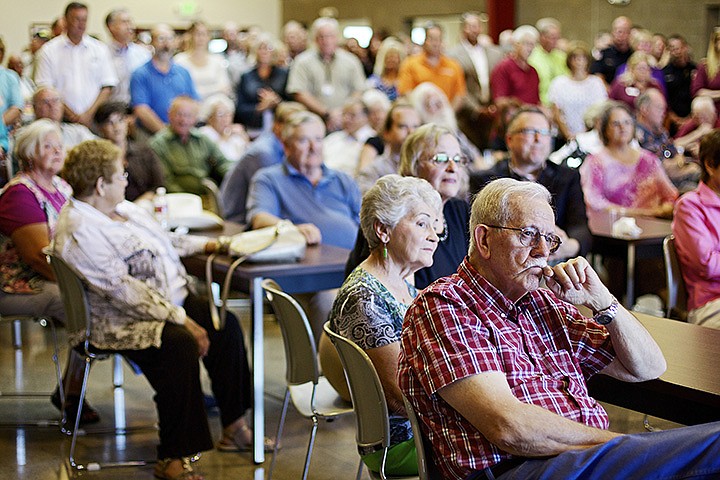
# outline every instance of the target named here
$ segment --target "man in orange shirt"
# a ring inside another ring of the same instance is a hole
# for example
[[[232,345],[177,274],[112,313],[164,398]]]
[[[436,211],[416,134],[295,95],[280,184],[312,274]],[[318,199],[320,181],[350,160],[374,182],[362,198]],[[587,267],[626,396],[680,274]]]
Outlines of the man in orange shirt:
[[[407,94],[418,85],[424,82],[431,82],[438,86],[447,96],[450,102],[457,111],[462,99],[466,94],[466,85],[463,70],[457,62],[443,54],[443,30],[439,25],[431,23],[425,27],[426,36],[422,52],[416,55],[411,56],[404,60],[400,67],[398,83],[398,90],[401,95]]]

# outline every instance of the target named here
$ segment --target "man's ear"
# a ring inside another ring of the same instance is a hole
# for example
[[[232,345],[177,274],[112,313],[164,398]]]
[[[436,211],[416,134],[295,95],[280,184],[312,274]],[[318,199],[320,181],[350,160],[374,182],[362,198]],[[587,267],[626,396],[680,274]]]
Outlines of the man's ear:
[[[488,237],[490,229],[486,225],[478,224],[472,233],[474,237],[475,244],[477,253],[481,258],[486,259],[490,258],[490,249],[488,243]]]

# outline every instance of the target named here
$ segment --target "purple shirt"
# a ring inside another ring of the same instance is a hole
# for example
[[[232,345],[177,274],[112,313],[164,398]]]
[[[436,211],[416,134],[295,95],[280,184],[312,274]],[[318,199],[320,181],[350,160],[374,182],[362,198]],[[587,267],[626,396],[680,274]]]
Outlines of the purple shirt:
[[[528,293],[513,303],[480,275],[466,258],[455,274],[440,279],[421,292],[405,315],[401,336],[398,376],[398,385],[420,416],[423,432],[432,444],[433,456],[445,479],[463,479],[474,470],[482,469],[509,458],[510,454],[491,443],[471,423],[445,402],[437,391],[465,377],[493,371],[503,373],[514,396],[522,402],[535,405],[574,421],[597,428],[608,429],[609,422],[606,412],[588,393],[586,380],[609,365],[615,355],[607,330],[582,316],[575,307],[559,300],[549,290],[541,289]]]
[[[17,184],[7,188],[6,192],[0,197],[0,233],[10,237],[16,229],[28,225],[39,223],[47,223],[47,216],[31,191],[25,185]],[[63,194],[58,191],[51,193],[38,186],[38,187],[57,212],[59,212],[67,199]]]
[[[688,294],[688,310],[696,309],[715,299],[720,298],[720,196],[705,184],[701,182],[696,190],[687,193],[680,198],[676,205],[672,225],[676,248]]]

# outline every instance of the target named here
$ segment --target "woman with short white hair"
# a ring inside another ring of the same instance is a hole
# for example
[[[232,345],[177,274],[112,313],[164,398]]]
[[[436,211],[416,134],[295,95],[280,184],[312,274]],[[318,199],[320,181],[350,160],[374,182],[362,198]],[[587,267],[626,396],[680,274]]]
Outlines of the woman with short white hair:
[[[417,458],[410,427],[396,378],[400,336],[404,315],[413,298],[417,295],[417,289],[406,280],[416,271],[433,263],[433,255],[438,244],[438,232],[441,228],[442,204],[440,194],[425,180],[392,174],[383,177],[364,195],[360,214],[361,228],[370,248],[370,254],[351,274],[340,289],[330,314],[330,325],[335,332],[353,341],[368,354],[380,378],[390,413],[391,438],[384,473],[391,475],[417,475]],[[378,451],[364,455],[363,460],[371,471],[379,471],[383,451]],[[328,380],[339,390],[347,390],[341,368],[338,375],[329,375]],[[326,357],[321,357],[326,377],[330,371]]]
[[[219,94],[208,98],[203,104],[201,108],[200,118],[207,123],[198,130],[215,143],[227,159],[233,162],[239,161],[250,142],[248,135],[242,125],[233,123],[235,110],[235,106],[231,100],[225,95]]]

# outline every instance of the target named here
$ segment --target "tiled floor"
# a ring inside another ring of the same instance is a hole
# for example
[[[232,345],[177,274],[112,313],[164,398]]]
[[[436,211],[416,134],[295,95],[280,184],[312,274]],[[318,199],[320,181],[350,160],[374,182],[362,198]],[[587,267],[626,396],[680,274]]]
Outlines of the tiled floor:
[[[0,479],[47,480],[71,477],[63,466],[63,454],[69,447],[69,442],[55,427],[9,428],[3,426],[0,430],[0,450],[5,457],[0,466]],[[113,391],[110,360],[93,365],[88,398],[101,414],[102,422],[96,428],[111,428],[124,422],[129,427],[154,425],[156,418],[151,389],[143,376],[136,376],[126,366],[124,388]],[[0,391],[5,393],[19,386],[31,390],[50,391],[54,387],[49,336],[40,326],[31,324],[23,328],[23,349],[16,352],[12,347],[10,325],[0,325],[0,368],[4,372],[0,377]],[[329,423],[321,421],[310,470],[309,479],[354,479],[359,458],[354,443],[354,422],[350,415]],[[154,460],[157,431],[142,430],[128,435],[89,434],[80,438],[77,453],[78,461],[90,460],[109,462],[125,459]],[[278,423],[284,387],[284,354],[280,332],[272,317],[266,317],[266,430],[273,436]],[[274,479],[300,479],[311,425],[290,407],[283,440],[283,447],[278,456]],[[261,466],[254,465],[249,454],[226,453],[211,451],[203,454],[199,467],[208,479],[262,479],[266,477],[271,457]],[[0,423],[8,422],[50,419],[58,414],[45,396],[35,399],[0,398]],[[152,464],[144,467],[108,469],[80,474],[78,478],[97,479],[153,479]],[[612,430],[625,432],[642,431],[642,416],[636,413],[608,407],[611,414]],[[219,436],[220,426],[217,417],[210,417],[212,431]],[[662,428],[671,428],[672,424],[654,419],[653,424]],[[247,312],[242,322],[248,333]]]

